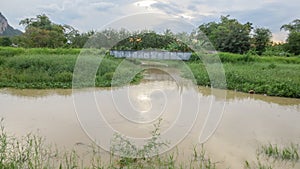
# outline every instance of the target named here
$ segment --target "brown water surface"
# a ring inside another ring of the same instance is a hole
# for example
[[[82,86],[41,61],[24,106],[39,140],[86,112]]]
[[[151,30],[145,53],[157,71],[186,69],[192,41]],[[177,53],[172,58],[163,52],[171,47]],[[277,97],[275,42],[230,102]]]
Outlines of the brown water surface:
[[[79,143],[84,145],[88,145],[92,142],[82,128],[78,120],[74,107],[73,96],[82,97],[82,98],[91,93],[95,94],[95,99],[108,122],[116,130],[127,135],[134,137],[149,137],[148,133],[153,129],[152,125],[159,117],[163,119],[162,126],[162,132],[171,127],[176,118],[179,111],[184,108],[185,110],[194,109],[193,106],[188,104],[193,102],[194,97],[182,97],[188,103],[181,105],[181,101],[175,100],[186,93],[189,94],[190,89],[188,85],[177,84],[171,76],[157,71],[148,71],[144,80],[141,84],[118,88],[102,88],[75,90],[74,92],[70,89],[37,90],[25,89],[0,89],[0,116],[4,118],[5,127],[7,131],[17,136],[21,136],[31,132],[37,132],[46,138],[47,142],[56,144],[60,147],[71,148]],[[280,145],[288,145],[292,143],[300,144],[300,100],[298,99],[263,96],[263,95],[253,95],[231,91],[227,91],[227,96],[224,113],[217,129],[205,144],[205,148],[214,161],[220,161],[222,167],[239,168],[243,168],[244,160],[255,161],[257,148],[264,144],[273,143]],[[179,158],[185,159],[187,155],[191,155],[193,146],[199,142],[199,137],[206,115],[210,108],[211,98],[218,99],[218,96],[213,94],[210,88],[203,87],[199,87],[197,91],[200,99],[200,112],[192,129],[180,144],[178,144],[178,151],[183,151]],[[124,98],[124,100],[110,101],[113,94],[117,99]],[[299,162],[294,168],[300,168]],[[120,115],[119,107],[124,114]],[[133,123],[135,120],[142,123]],[[133,107],[134,111],[130,111]]]

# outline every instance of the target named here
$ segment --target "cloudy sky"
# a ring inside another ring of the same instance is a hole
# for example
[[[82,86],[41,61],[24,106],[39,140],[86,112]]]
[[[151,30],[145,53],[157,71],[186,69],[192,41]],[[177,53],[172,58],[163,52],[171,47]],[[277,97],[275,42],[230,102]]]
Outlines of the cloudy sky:
[[[47,14],[53,22],[61,24],[67,24],[72,26],[81,31],[96,30],[109,23],[122,17],[145,12],[162,13],[175,18],[180,18],[197,26],[211,21],[218,21],[221,15],[229,15],[243,23],[250,22],[256,27],[265,27],[270,29],[273,33],[273,39],[276,41],[284,41],[286,37],[286,33],[280,30],[281,25],[288,23],[297,18],[300,18],[300,4],[299,0],[251,0],[202,0],[151,0],[20,0],[1,0],[0,5],[0,10],[12,26],[19,29],[24,30],[24,27],[18,25],[20,20],[28,17],[33,17],[39,14]]]

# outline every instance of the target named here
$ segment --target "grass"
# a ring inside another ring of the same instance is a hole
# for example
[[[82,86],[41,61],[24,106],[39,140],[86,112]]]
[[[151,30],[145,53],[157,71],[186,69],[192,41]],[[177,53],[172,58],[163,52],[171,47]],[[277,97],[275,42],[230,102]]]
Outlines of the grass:
[[[292,144],[289,146],[281,147],[281,149],[278,145],[274,144],[276,145],[269,144],[269,145],[262,146],[262,148],[261,153],[265,155],[270,158],[270,157],[276,159],[283,160],[292,161],[296,162],[299,161],[299,156],[298,152],[299,150],[299,146],[294,144]]]
[[[34,54],[20,54],[9,56],[0,55],[0,87],[27,88],[45,89],[46,88],[72,88],[73,73],[75,65],[78,55],[70,54],[66,53],[62,54],[60,50],[66,50],[64,49],[27,49]],[[122,61],[124,59],[116,59],[108,56],[98,55],[90,51],[84,51],[87,53],[103,59],[96,74],[95,81],[95,87],[106,87],[111,86],[111,82],[114,75],[116,69]],[[132,67],[129,65],[123,66],[119,72],[117,79],[118,79],[117,83],[120,84],[125,83],[127,75],[132,71]],[[137,83],[142,77],[140,73],[132,79],[132,83]],[[37,54],[40,50],[43,51],[54,51],[53,53],[41,54]],[[25,50],[23,49],[14,49],[13,47],[12,51],[15,50]],[[71,54],[74,49],[71,49]],[[83,86],[86,87],[93,87],[91,86]],[[28,52],[26,48],[25,53]],[[54,53],[61,53],[59,54],[52,54]]]
[[[223,52],[219,52],[218,55],[219,56],[222,63],[234,63],[243,62],[245,63],[254,62],[266,63],[265,62],[269,63],[273,63],[290,64],[300,64],[300,57],[298,56],[291,57],[273,56],[262,56],[247,54],[242,55],[240,54],[236,54]]]
[[[82,49],[78,49],[70,48],[71,49],[65,48],[58,48],[54,49],[50,48],[20,48],[4,47],[0,47],[0,56],[13,57],[11,56],[22,55],[36,55],[40,54],[47,55],[55,54],[56,55],[76,55],[80,54],[81,50]]]
[[[256,160],[259,162],[252,164],[251,164],[247,161],[245,161],[244,168],[247,169],[273,169],[272,165],[268,164],[264,164],[258,159]]]
[[[286,146],[279,147],[278,145],[274,144],[272,144],[262,145],[260,149],[256,150],[258,151],[257,156],[257,161],[251,164],[249,161],[245,161],[244,166],[245,169],[272,169],[276,167],[280,166],[280,168],[287,168],[289,163],[291,164],[290,167],[293,168],[294,164],[298,162],[299,162],[299,146],[292,143],[290,145]],[[280,165],[280,162],[284,162],[282,163]]]
[[[220,53],[220,57],[223,62],[223,67],[225,71],[226,81],[227,85],[227,89],[245,92],[252,90],[259,94],[265,94],[271,96],[278,96],[285,97],[300,98],[300,58],[298,57],[282,58],[284,57],[266,57],[252,56],[233,54],[224,53]],[[200,61],[189,61],[188,64],[194,75],[198,85],[206,86],[210,86],[210,80],[205,68],[204,64]]]
[[[104,55],[105,51],[99,53],[95,50],[89,49],[59,49],[37,48],[30,49],[6,47],[0,47],[0,87],[27,88],[35,88],[39,89],[50,88],[72,88],[72,83],[74,66],[80,52],[95,56],[103,59],[95,77],[95,86],[98,87],[107,87],[113,85],[119,85],[126,84],[127,77],[131,76],[134,70],[134,66],[139,65],[142,61],[134,59],[128,62],[119,70],[115,73],[123,59],[117,59],[110,56]],[[238,54],[224,53],[220,52],[219,55],[225,70],[227,89],[245,92],[253,91],[258,94],[263,94],[271,96],[276,96],[296,98],[300,98],[300,57],[283,57],[259,56],[247,54],[243,55]],[[210,86],[211,82],[206,71],[206,68],[196,54],[193,54],[191,60],[185,63],[190,67],[194,75],[198,85],[206,86]],[[170,67],[182,67],[182,64],[172,61],[163,61]],[[143,75],[139,73],[132,79],[131,83],[139,83]],[[82,84],[83,87],[93,86],[94,84]],[[219,84],[222,89],[225,84]],[[116,81],[112,82],[113,76]]]

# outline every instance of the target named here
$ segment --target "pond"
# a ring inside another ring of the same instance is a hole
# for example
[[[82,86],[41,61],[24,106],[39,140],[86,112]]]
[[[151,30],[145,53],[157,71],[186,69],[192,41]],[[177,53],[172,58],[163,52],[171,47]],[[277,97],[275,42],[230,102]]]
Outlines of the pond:
[[[215,125],[216,130],[208,128],[208,140],[200,138],[200,142],[204,141],[207,152],[214,161],[219,161],[223,167],[242,168],[245,160],[255,161],[256,155],[256,150],[262,145],[270,143],[281,145],[288,145],[292,143],[300,144],[300,99],[273,97],[222,90],[214,92],[209,87],[199,87],[195,89],[185,84],[178,85],[171,76],[158,70],[150,70],[145,72],[145,78],[140,84],[116,88],[102,88],[80,89],[76,90],[68,89],[37,90],[27,89],[0,89],[0,114],[4,119],[5,128],[8,132],[20,137],[31,132],[36,133],[46,138],[47,142],[69,149],[79,145],[87,145],[99,136],[94,136],[96,131],[101,136],[103,128],[95,124],[95,128],[88,124],[93,122],[93,115],[87,115],[95,109],[99,111],[111,128],[125,135],[136,138],[150,137],[149,131],[153,130],[153,125],[160,117],[162,121],[161,128],[162,133],[167,133],[166,137],[176,141],[176,146],[184,160],[184,154],[192,154],[193,146],[199,143],[199,138],[208,114],[211,113],[212,100],[222,102],[217,93],[226,93],[224,112],[215,117],[210,117],[209,121]],[[91,100],[95,103],[96,107],[90,108]],[[299,162],[294,168],[300,168]],[[86,114],[80,111],[86,109]],[[179,118],[179,124],[174,124]],[[169,128],[175,128],[175,133]],[[197,111],[197,117],[193,112]]]

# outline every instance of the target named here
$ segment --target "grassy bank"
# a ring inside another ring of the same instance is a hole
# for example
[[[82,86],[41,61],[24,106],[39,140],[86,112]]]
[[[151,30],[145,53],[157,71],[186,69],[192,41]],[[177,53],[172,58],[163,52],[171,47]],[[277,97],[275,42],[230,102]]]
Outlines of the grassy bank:
[[[29,49],[5,47],[0,47],[0,87],[29,88],[36,88],[40,89],[49,88],[71,88],[73,75],[74,66],[81,51],[80,49],[53,49],[41,48]],[[259,94],[264,94],[272,96],[290,97],[295,98],[300,98],[300,57],[275,57],[267,56],[243,55],[227,53],[218,53],[225,70],[227,85],[227,89],[245,92],[252,90]],[[118,59],[108,56],[95,55],[103,58],[95,79],[95,85],[98,87],[106,87],[111,85],[111,80],[116,69],[122,61],[122,59]],[[210,80],[207,74],[205,67],[201,61],[197,56],[193,55],[192,59],[186,63],[191,69],[197,81],[197,85],[210,86]],[[118,77],[121,81],[130,75],[132,71],[132,65],[123,66]],[[138,83],[143,76],[139,74],[133,79],[132,83]],[[137,64],[140,62],[136,61],[131,64]],[[173,64],[170,61],[170,66]]]
[[[81,49],[77,49],[71,48],[70,49],[66,48],[58,48],[54,49],[50,48],[20,48],[4,47],[0,47],[0,56],[4,56],[9,57],[17,55],[35,55],[39,54],[48,55],[52,54],[61,55],[77,55],[80,53]]]
[[[52,88],[72,88],[73,71],[80,51],[79,49],[39,49],[5,48],[0,48],[0,87],[27,88],[35,88],[39,89]],[[96,55],[95,56],[103,59],[102,60],[95,78],[95,87],[106,87],[111,86],[111,80],[117,67],[119,66],[123,59],[116,59],[108,56]],[[124,77],[131,71],[131,66],[126,67],[122,67],[121,76]],[[133,79],[132,83],[136,83],[143,77],[139,74]],[[92,56],[95,53],[90,52]]]
[[[300,98],[300,57],[268,57],[260,56],[244,55],[224,53],[220,53],[219,55],[222,62],[225,73],[227,85],[227,89],[239,91],[244,92],[248,92],[252,90],[256,93],[260,94],[264,94],[272,96],[291,97],[296,98]],[[198,85],[209,86],[210,84],[210,80],[206,71],[204,64],[199,60],[187,62],[190,67],[196,79]]]

